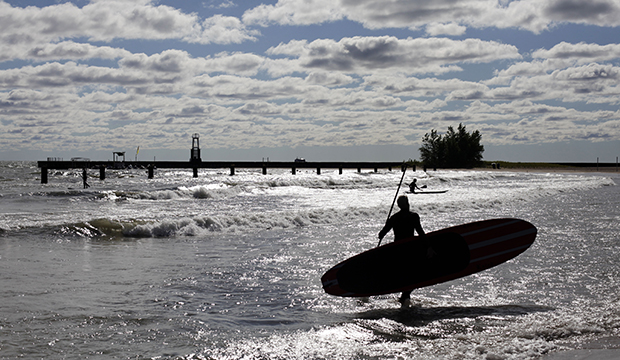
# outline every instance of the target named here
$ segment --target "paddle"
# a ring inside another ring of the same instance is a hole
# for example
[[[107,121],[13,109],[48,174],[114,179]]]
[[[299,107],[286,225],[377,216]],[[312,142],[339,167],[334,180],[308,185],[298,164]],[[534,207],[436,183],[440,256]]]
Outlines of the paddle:
[[[403,173],[398,187],[394,198],[390,209],[386,220],[386,224],[389,219],[395,203],[398,196],[399,191],[401,186],[406,172],[407,166],[407,164],[404,164],[402,170]],[[381,243],[382,239],[380,239],[378,244],[377,247],[379,247]]]

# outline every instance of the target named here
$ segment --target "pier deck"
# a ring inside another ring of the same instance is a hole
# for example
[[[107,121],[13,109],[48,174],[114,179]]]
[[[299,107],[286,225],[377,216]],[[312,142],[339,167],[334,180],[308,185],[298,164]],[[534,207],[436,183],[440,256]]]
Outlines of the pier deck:
[[[267,174],[267,169],[275,169],[290,168],[294,175],[297,169],[316,169],[318,175],[321,173],[321,169],[338,169],[341,175],[343,169],[357,169],[359,173],[363,169],[372,169],[376,172],[380,169],[386,169],[399,168],[403,166],[403,162],[272,162],[256,161],[258,162],[244,161],[121,161],[101,161],[79,160],[74,161],[54,160],[38,161],[38,166],[41,170],[41,183],[47,183],[48,179],[48,170],[79,169],[100,169],[100,179],[104,181],[106,169],[116,169],[139,168],[148,169],[148,177],[153,178],[154,174],[153,169],[193,169],[194,178],[198,176],[198,169],[230,169],[230,174],[234,176],[236,168],[262,169],[262,174]]]

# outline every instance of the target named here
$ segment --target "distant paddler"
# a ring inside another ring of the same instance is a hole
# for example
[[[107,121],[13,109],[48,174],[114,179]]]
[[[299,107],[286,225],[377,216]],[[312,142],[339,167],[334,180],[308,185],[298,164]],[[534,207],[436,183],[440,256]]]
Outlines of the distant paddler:
[[[417,186],[417,180],[415,177],[412,182],[409,186],[410,190],[411,193],[415,193],[416,188],[417,189],[421,191],[422,191],[420,187]]]
[[[86,168],[83,168],[82,176],[83,182],[83,186],[85,190],[87,188],[91,186],[87,183],[87,172]]]

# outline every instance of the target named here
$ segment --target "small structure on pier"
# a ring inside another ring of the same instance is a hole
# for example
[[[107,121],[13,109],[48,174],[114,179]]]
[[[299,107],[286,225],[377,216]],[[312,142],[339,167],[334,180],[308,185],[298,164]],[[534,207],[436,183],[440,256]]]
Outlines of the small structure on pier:
[[[125,162],[125,152],[113,152],[113,160],[115,163],[120,161]],[[122,161],[121,159],[122,157]]]
[[[122,169],[126,167],[125,156],[125,152],[113,152],[113,163],[112,167],[116,169]]]
[[[190,162],[201,162],[200,150],[199,145],[199,134],[195,132],[192,136],[192,147],[190,153]]]

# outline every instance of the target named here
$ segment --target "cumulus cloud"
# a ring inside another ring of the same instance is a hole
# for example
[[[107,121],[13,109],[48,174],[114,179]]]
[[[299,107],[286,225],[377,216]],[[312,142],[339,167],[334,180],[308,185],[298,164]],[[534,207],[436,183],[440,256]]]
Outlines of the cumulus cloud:
[[[341,73],[337,73],[325,71],[311,71],[306,78],[306,82],[310,84],[322,85],[327,86],[341,86],[349,84],[355,80],[351,76],[345,75]]]
[[[502,59],[519,58],[520,56],[516,47],[491,41],[484,41],[476,39],[468,39],[459,41],[442,38],[414,38],[400,39],[389,36],[381,37],[361,37],[345,38],[338,41],[327,39],[316,40],[309,43],[305,41],[292,41],[269,49],[267,53],[273,55],[285,55],[298,57],[301,67],[311,69],[320,69],[328,71],[361,72],[378,71],[384,69],[395,69],[399,72],[414,73],[443,73],[460,69],[453,64],[464,63],[481,63]]]
[[[148,0],[123,1],[119,0],[107,0],[105,1],[93,1],[81,8],[69,3],[40,7],[15,7],[0,0],[0,46],[26,46],[31,45],[33,49],[26,53],[36,52],[38,46],[64,40],[84,38],[94,41],[110,42],[115,39],[147,39],[152,40],[173,39],[202,44],[216,43],[220,44],[237,43],[249,40],[256,40],[257,31],[247,29],[238,18],[216,15],[203,21],[195,14],[188,14],[169,6],[156,5],[154,1]]]
[[[420,1],[398,0],[379,2],[371,0],[280,0],[274,5],[261,5],[247,11],[242,19],[246,22],[265,26],[269,24],[294,25],[308,25],[340,20],[344,18],[358,22],[371,29],[398,28],[418,29],[428,25],[427,32],[432,35],[442,34],[459,35],[463,33],[463,27],[486,28],[491,27],[504,28],[515,27],[538,33],[558,23],[576,23],[603,26],[618,26],[620,22],[620,7],[616,0],[598,0],[586,2],[575,0],[517,0],[508,2],[493,0],[446,0]]]
[[[18,59],[38,61],[59,60],[76,60],[99,59],[115,59],[130,55],[131,53],[124,49],[105,46],[97,46],[87,43],[78,43],[71,41],[64,41],[58,43],[26,44],[20,44],[8,46],[1,46],[0,61],[4,61]]]
[[[548,50],[540,49],[535,51],[531,54],[534,58],[554,60],[563,60],[580,64],[591,62],[602,62],[620,58],[620,44],[614,44],[602,45],[591,43],[585,43],[583,42],[575,44],[565,42],[561,42]]]
[[[496,71],[496,77],[482,83],[494,88],[484,92],[476,94],[477,98],[492,100],[510,100],[529,99],[536,100],[559,99],[566,102],[579,102],[616,104],[620,103],[620,88],[618,87],[619,69],[613,64],[613,60],[620,57],[620,47],[616,44],[602,45],[581,43],[573,44],[562,42],[549,49],[539,49],[532,53],[533,60],[529,62],[520,62],[500,71]],[[472,98],[472,93],[462,92],[451,94],[453,98],[463,100]]]
[[[234,99],[238,101],[257,99],[268,99],[273,100],[287,98],[293,96],[300,96],[307,92],[311,85],[307,85],[303,79],[294,77],[285,77],[268,81],[229,75],[223,75],[215,76],[203,75],[193,78],[192,83],[194,94],[203,97],[226,99]]]
[[[347,17],[352,20],[357,21],[372,29],[391,27],[410,28],[414,29],[430,23],[462,23],[479,17],[486,11],[492,8],[493,1],[464,0],[458,1],[450,0],[416,1],[399,0],[387,2],[378,2],[370,0],[341,0],[341,4]]]
[[[103,67],[80,65],[74,62],[69,62],[64,64],[56,63],[49,63],[37,66],[28,66],[18,69],[13,69],[0,71],[0,88],[46,88],[71,87],[92,84],[102,84],[123,86],[147,84],[157,80],[144,76],[144,74],[129,72],[118,69]]]
[[[386,76],[373,75],[365,77],[364,85],[372,88],[376,91],[404,96],[412,96],[418,98],[426,98],[442,96],[461,91],[478,92],[483,92],[488,91],[488,87],[478,83],[453,79],[442,80],[434,78],[423,78],[423,79],[412,77],[403,78],[398,76]]]
[[[557,21],[583,23],[602,26],[616,26],[620,24],[620,5],[617,1],[611,0],[592,0],[587,2],[576,0],[550,0],[545,2],[542,11],[544,15],[553,20]]]
[[[501,81],[489,81],[487,84],[496,86],[485,91],[476,92],[467,90],[453,92],[448,98],[455,100],[466,100],[481,99],[495,101],[512,101],[528,99],[538,101],[554,99],[566,102],[604,103],[615,105],[620,103],[620,89],[617,82],[620,77],[620,69],[610,64],[598,64],[594,63],[580,66],[573,66],[563,69],[546,70],[540,63],[534,63],[532,66],[536,71],[516,71],[511,67],[510,71],[500,73]],[[527,63],[522,63],[518,68],[527,69]]]
[[[426,26],[426,33],[431,36],[445,35],[458,36],[463,35],[466,31],[466,27],[453,23],[444,24],[438,23],[431,23]]]
[[[338,1],[330,0],[314,0],[310,1],[304,0],[280,0],[274,5],[268,5],[262,4],[254,8],[247,10],[243,15],[243,22],[250,24],[257,24],[263,26],[267,26],[274,23],[284,25],[302,25],[319,24],[339,20],[343,18],[343,10]]]
[[[191,71],[195,69],[199,60],[192,59],[190,55],[187,52],[179,50],[167,50],[161,53],[148,56],[145,54],[132,54],[120,60],[119,64],[122,68],[131,69],[135,69],[145,71],[151,71],[173,73],[180,73],[184,71]]]
[[[222,44],[237,43],[241,43],[248,40],[255,41],[257,40],[256,36],[261,34],[256,30],[249,30],[238,18],[228,16],[217,15],[205,20],[202,24],[203,29],[200,37],[194,41],[205,44],[212,43]]]

